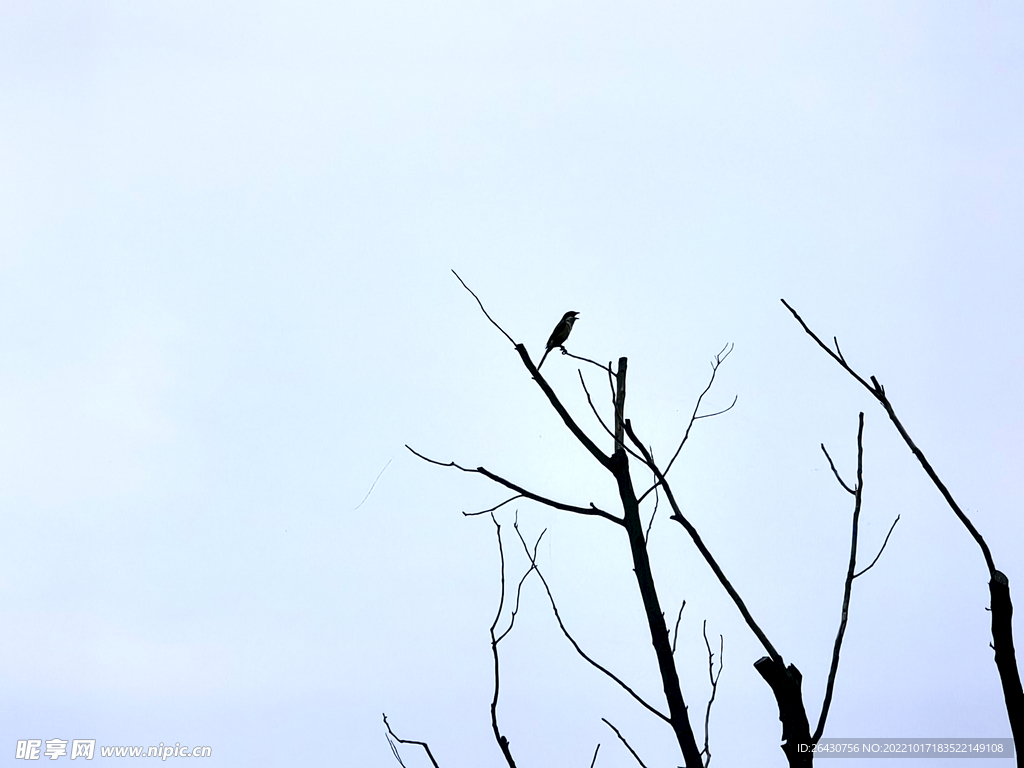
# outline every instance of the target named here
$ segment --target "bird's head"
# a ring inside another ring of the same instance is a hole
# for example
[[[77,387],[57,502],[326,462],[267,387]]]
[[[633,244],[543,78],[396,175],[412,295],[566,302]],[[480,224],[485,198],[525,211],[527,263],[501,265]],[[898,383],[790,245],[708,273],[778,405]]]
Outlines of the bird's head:
[[[577,318],[580,313],[575,311],[565,312],[562,321],[566,323],[571,327]]]

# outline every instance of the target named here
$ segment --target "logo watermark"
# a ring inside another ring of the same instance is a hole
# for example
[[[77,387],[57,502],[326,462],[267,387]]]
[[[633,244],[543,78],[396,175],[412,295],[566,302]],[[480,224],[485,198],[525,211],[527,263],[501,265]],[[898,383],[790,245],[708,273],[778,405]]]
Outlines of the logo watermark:
[[[15,759],[38,760],[44,758],[54,761],[65,756],[72,760],[79,758],[92,760],[97,752],[96,739],[78,739],[70,740],[54,738],[48,740],[38,739],[17,740]],[[165,761],[169,758],[199,758],[212,756],[212,746],[198,746],[190,747],[177,742],[172,746],[161,742],[155,746],[99,746],[99,754],[103,757],[155,757]]]

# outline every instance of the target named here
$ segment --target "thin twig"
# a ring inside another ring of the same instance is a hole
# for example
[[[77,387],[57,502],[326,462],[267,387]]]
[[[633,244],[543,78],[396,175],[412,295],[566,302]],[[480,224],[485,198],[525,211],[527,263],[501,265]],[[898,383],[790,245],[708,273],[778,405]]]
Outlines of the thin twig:
[[[452,268],[453,273],[466,290],[476,299],[480,308],[490,322],[503,333],[508,340],[515,346],[517,344],[508,333],[495,321],[491,317],[484,307],[483,303],[475,293],[468,286],[456,272]]]
[[[854,492],[855,500],[851,530],[851,550],[847,576],[845,580],[841,619],[834,646],[824,699],[818,725],[811,739],[811,744],[816,744],[822,735],[833,695],[841,648],[847,624],[852,585],[855,573],[859,528],[859,518],[862,506],[863,488],[863,444],[864,414],[862,411],[859,415],[857,439],[857,479]],[[837,481],[848,491],[850,490],[836,472]]]
[[[464,467],[454,462],[443,462],[432,459],[416,451],[406,444],[406,448],[416,456],[427,462],[438,466],[456,468],[463,472],[480,474],[505,487],[516,492],[521,497],[529,499],[553,508],[582,515],[599,516],[621,525],[622,521],[612,514],[598,508],[593,504],[589,507],[582,507],[566,504],[552,500],[529,491],[493,473],[482,467],[472,468]],[[482,514],[480,511],[476,513],[463,513],[468,516]]]
[[[675,654],[679,628],[684,608],[686,604],[685,598],[681,603],[673,633],[672,646],[672,653]]]
[[[563,355],[573,358],[582,362],[586,362],[594,365],[603,370],[605,366],[599,363],[594,360],[584,357],[576,355],[570,352],[563,346],[561,349]]]
[[[493,622],[490,628],[490,632],[494,672],[494,680],[493,695],[490,709],[492,730],[497,743],[510,768],[515,768],[515,763],[511,754],[507,738],[501,733],[497,719],[497,709],[500,686],[500,671],[498,645],[503,637],[511,631],[519,605],[519,595],[528,572],[520,582],[517,593],[516,608],[513,612],[508,628],[500,636],[496,636],[495,631],[502,612],[505,598],[505,562],[500,525],[492,513],[491,518],[495,526],[499,552],[500,564],[500,583],[501,587],[499,605]]]
[[[709,667],[709,675],[711,686],[711,695],[707,705],[704,724],[705,732],[705,739],[703,752],[706,756],[704,768],[709,765],[711,758],[709,746],[709,725],[711,709],[717,693],[717,687],[724,664],[724,637],[720,634],[719,669],[716,675],[714,671],[713,653],[706,632],[706,618],[703,624],[703,634],[708,653]]]
[[[833,472],[837,480],[846,491],[852,495],[856,494],[855,490],[850,488],[842,479],[835,465],[823,442],[821,448],[826,457]]]
[[[394,733],[387,719],[386,713],[382,713],[383,721],[387,729],[389,736],[399,743],[417,745],[423,747],[434,768],[439,768],[438,764],[434,758],[430,749],[427,743],[422,741],[402,739]],[[392,749],[400,764],[402,764],[396,749],[392,743]]]
[[[648,542],[651,529],[659,508],[660,496],[657,489],[657,484],[654,485],[655,493],[655,497],[654,508],[647,526],[644,539],[646,544]],[[648,449],[653,459],[653,448],[649,446]]]
[[[586,654],[564,625],[549,585],[536,562],[536,552],[531,553],[516,523],[514,526],[533,569],[543,584],[557,622],[563,634],[581,657],[616,683],[646,709],[666,722],[671,723],[671,719],[647,702],[628,685],[616,675]]]
[[[639,756],[618,729],[609,721],[605,718],[601,717],[602,721],[612,729],[623,744],[642,768],[647,768]]]
[[[713,385],[719,368],[733,350],[734,345],[725,345],[715,357],[712,363],[712,374],[705,388],[698,397],[692,414],[681,441],[663,473],[666,475],[679,455],[689,436],[695,422],[700,419],[713,417],[724,413],[732,409],[738,400],[738,394],[727,408],[708,414],[698,415],[699,408],[705,395],[709,392]],[[656,482],[638,497],[638,501],[642,502],[648,495],[656,490],[660,483]]]
[[[596,764],[597,755],[601,745],[598,743],[595,749],[591,764],[590,763],[590,768],[594,768]]]
[[[581,371],[578,371],[580,381],[589,405],[591,409],[598,421],[604,429],[607,434],[614,440],[616,435],[609,428],[601,417],[594,403]],[[636,458],[642,461],[642,457],[626,446],[627,451]],[[613,409],[614,407],[614,392],[613,394]]]
[[[875,557],[869,565],[859,572],[854,575],[854,578],[861,576],[869,570],[876,564],[885,548],[894,529],[900,518],[898,514],[890,528],[881,547]]]
[[[728,344],[716,355],[712,363],[712,373],[707,385],[696,401],[694,410],[684,435],[678,447],[666,467],[663,474],[667,475],[686,442],[694,422],[699,419],[722,414],[731,409],[736,403],[738,396],[734,400],[732,404],[725,409],[712,414],[707,414],[703,416],[697,416],[702,399],[712,388],[718,369],[734,349],[734,344]]]
[[[358,510],[365,502],[369,496],[372,492],[375,486],[392,461],[393,460],[389,459],[385,466],[378,474],[367,493],[361,501],[353,510],[354,511]]]
[[[521,494],[517,494],[488,509],[481,510],[474,512],[461,512],[465,516],[479,516],[492,513],[504,506],[512,502],[525,497]]]

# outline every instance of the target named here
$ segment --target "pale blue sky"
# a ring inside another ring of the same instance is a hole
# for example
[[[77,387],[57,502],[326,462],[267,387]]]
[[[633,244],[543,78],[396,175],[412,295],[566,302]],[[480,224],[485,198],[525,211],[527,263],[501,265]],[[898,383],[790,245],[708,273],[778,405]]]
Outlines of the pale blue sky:
[[[445,768],[502,764],[489,732],[489,627],[498,596],[492,524],[460,516],[505,498],[481,479],[421,464],[401,447],[492,470],[571,503],[613,503],[613,490],[548,409],[511,348],[449,272],[456,268],[507,330],[537,355],[564,310],[581,312],[569,348],[596,360],[630,357],[629,415],[662,457],[672,449],[722,344],[737,344],[707,404],[737,408],[698,426],[674,473],[677,494],[781,653],[804,672],[806,704],[816,721],[839,614],[851,508],[817,446],[824,441],[848,479],[853,478],[857,410],[867,411],[862,552],[873,554],[896,514],[903,518],[880,565],[858,582],[827,736],[1009,736],[988,640],[987,575],[981,558],[875,404],[806,338],[778,301],[784,296],[864,374],[875,374],[1016,588],[1024,571],[1021,308],[1024,183],[1024,13],[1015,4],[522,2],[510,7],[473,3],[0,2],[0,533],[7,553],[0,564],[0,750],[24,738],[96,738],[99,744],[210,744],[215,766],[394,765],[378,719],[385,710],[401,735],[428,740]],[[675,765],[671,733],[571,654],[534,583],[503,653],[502,721],[521,765],[586,765],[600,740],[599,767],[634,764],[599,718],[613,719],[650,764]],[[715,765],[782,765],[777,708],[751,665],[762,653],[680,529],[663,519],[651,545],[668,612],[687,599],[680,639],[685,696],[701,712],[707,692],[701,621],[725,637],[725,664],[711,725]],[[623,542],[608,525],[522,505],[519,523],[533,536],[548,526],[540,560],[581,643],[654,700],[660,691]],[[552,356],[543,371],[596,437],[570,360]]]

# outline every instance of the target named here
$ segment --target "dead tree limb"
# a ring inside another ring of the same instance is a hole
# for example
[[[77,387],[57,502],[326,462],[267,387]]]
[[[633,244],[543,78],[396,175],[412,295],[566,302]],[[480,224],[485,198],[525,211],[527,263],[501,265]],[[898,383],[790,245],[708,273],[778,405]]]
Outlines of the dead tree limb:
[[[511,631],[518,611],[522,586],[530,572],[526,573],[520,581],[517,590],[515,607],[512,612],[508,627],[500,635],[496,634],[496,629],[504,608],[505,596],[505,562],[500,525],[492,513],[491,518],[495,526],[500,562],[500,584],[501,588],[498,608],[489,631],[490,632],[493,663],[493,674],[494,680],[492,701],[490,707],[491,722],[493,734],[501,752],[509,768],[516,768],[508,740],[500,731],[497,718],[497,709],[500,687],[500,670],[498,646],[502,639]]]
[[[1013,737],[1017,744],[1024,744],[1024,692],[1016,659],[1012,633],[1012,606],[1008,577],[996,568],[989,547],[980,533],[959,506],[922,451],[914,442],[898,417],[883,387],[873,375],[869,377],[870,383],[849,365],[842,353],[837,339],[833,337],[834,351],[815,334],[796,311],[783,298],[782,302],[809,336],[838,364],[878,401],[904,441],[948,505],[970,534],[980,549],[988,569],[992,618],[992,646]],[[1018,753],[1018,766],[1024,766],[1024,754]]]
[[[646,766],[639,756],[629,743],[617,728],[609,721],[605,718],[602,718],[602,721],[611,728],[616,735],[623,744],[641,767],[642,768],[647,768]]]
[[[718,684],[724,665],[724,637],[720,634],[719,668],[716,674],[714,670],[714,656],[706,632],[707,622],[705,618],[702,631],[708,653],[709,676],[711,687],[711,692],[706,709],[704,726],[705,734],[704,747],[702,751],[705,756],[704,768],[710,764],[711,757],[709,742],[709,729],[711,709],[716,697]]]
[[[671,519],[681,524],[740,612],[745,622],[769,654],[754,663],[754,667],[770,686],[776,698],[782,723],[782,748],[791,766],[811,765],[811,752],[800,752],[800,745],[810,743],[810,732],[801,692],[802,675],[794,665],[786,666],[782,657],[753,618],[739,594],[732,585],[693,525],[682,513],[669,483],[649,452],[634,432],[630,420],[626,419],[624,424],[626,433],[641,452],[647,465],[655,474],[658,483],[664,489],[666,498],[673,511]]]
[[[424,749],[434,768],[439,768],[438,764],[434,758],[430,749],[426,742],[399,738],[393,731],[387,720],[386,714],[382,714],[383,720],[387,730],[387,736],[394,755],[399,764],[404,766],[397,749],[391,739],[400,743],[416,745],[420,746]]]
[[[536,549],[531,553],[516,523],[514,528],[521,541],[525,552],[531,564],[531,571],[535,572],[542,583],[550,602],[553,614],[563,634],[576,651],[578,655],[617,684],[628,694],[647,710],[665,722],[670,722],[670,718],[654,707],[645,700],[620,678],[586,653],[568,630],[562,619],[549,584],[540,569],[536,562],[537,554]]]

